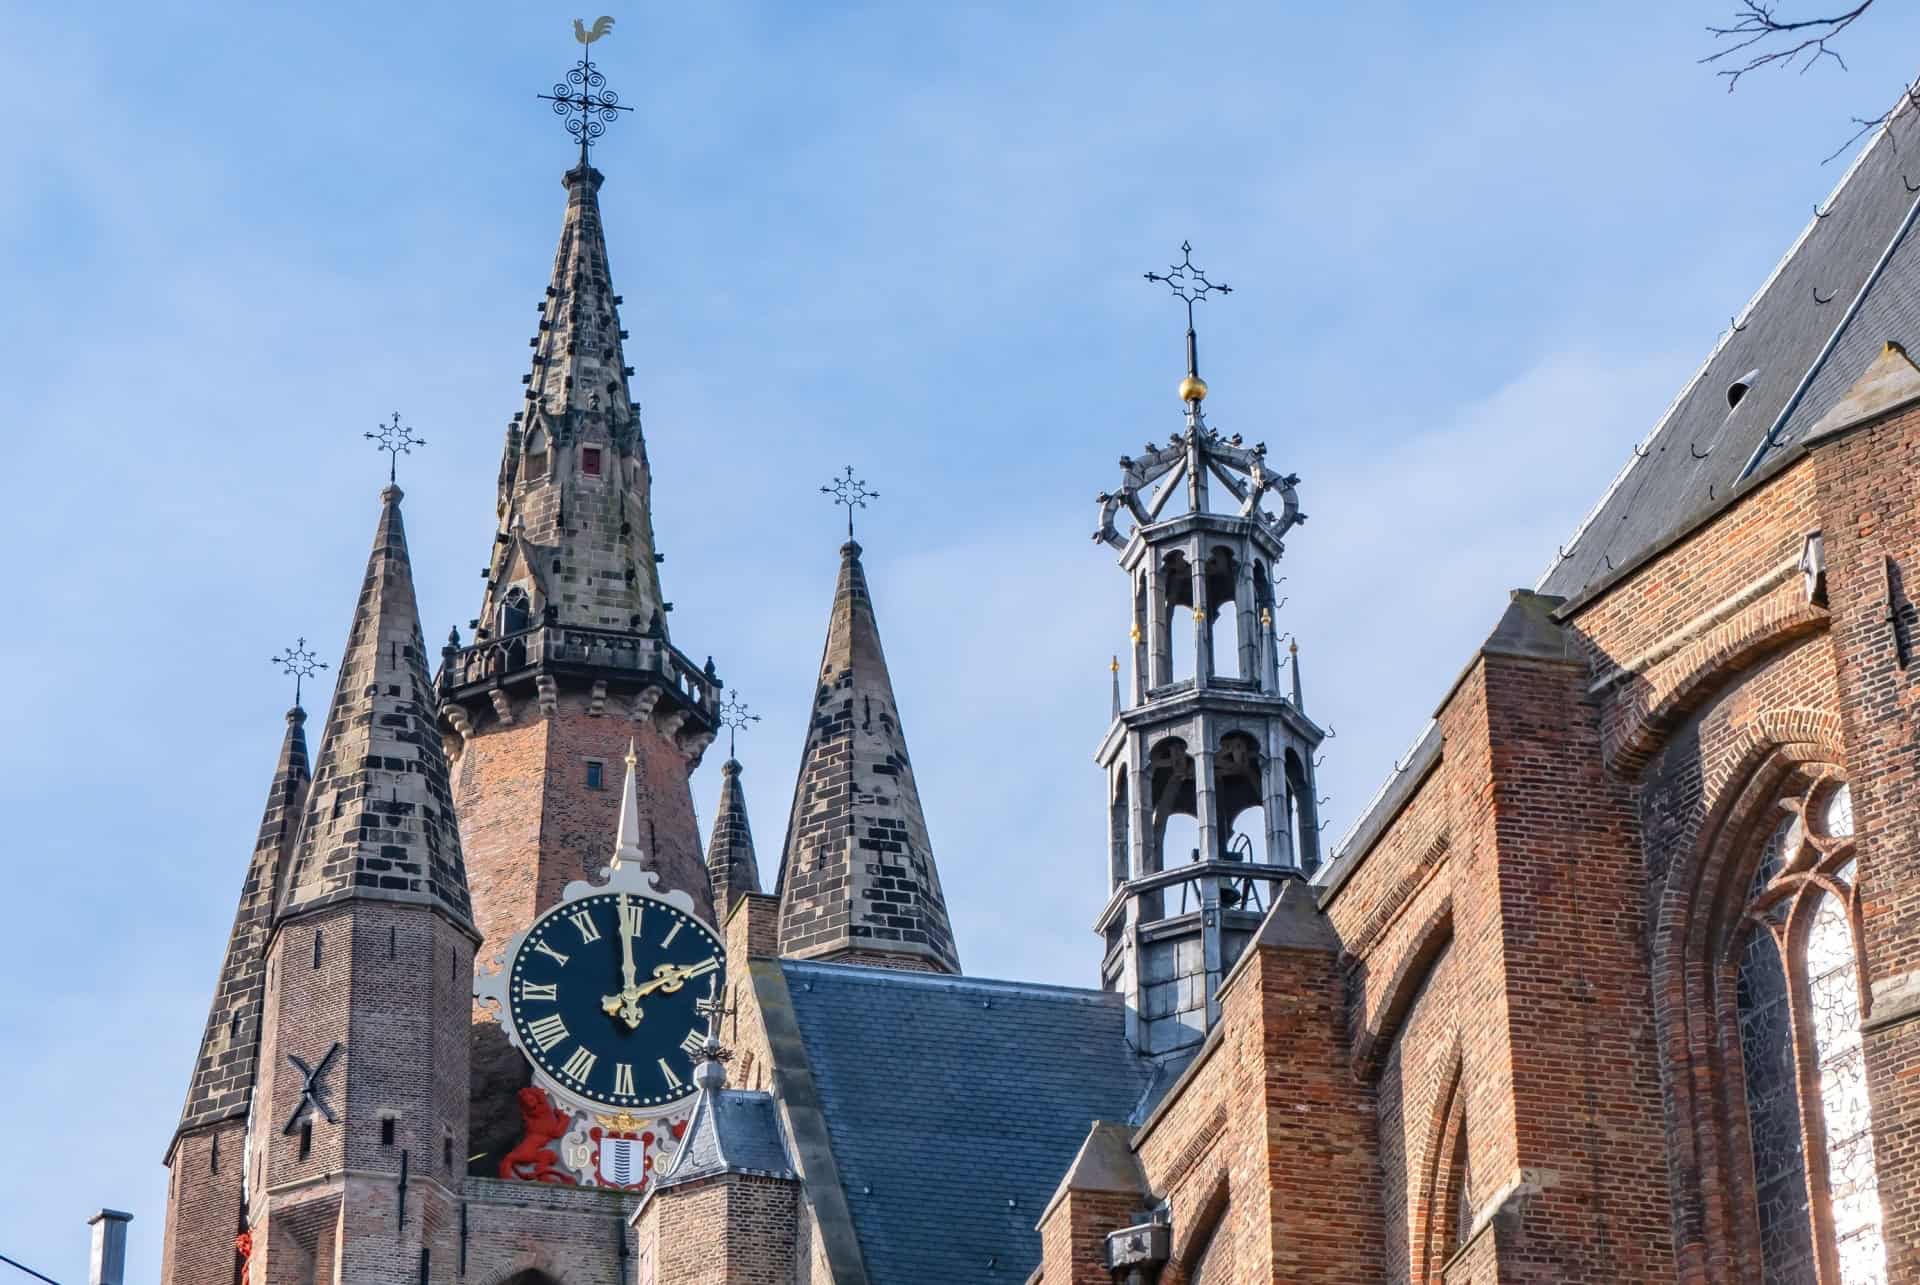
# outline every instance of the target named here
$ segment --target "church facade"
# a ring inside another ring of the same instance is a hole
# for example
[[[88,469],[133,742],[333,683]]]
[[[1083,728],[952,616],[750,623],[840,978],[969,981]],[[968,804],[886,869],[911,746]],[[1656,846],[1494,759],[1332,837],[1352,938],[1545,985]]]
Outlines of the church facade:
[[[703,846],[689,781],[723,723],[720,672],[675,643],[652,530],[649,469],[599,207],[603,177],[586,159],[566,173],[562,235],[503,452],[480,613],[436,649],[420,627],[398,487],[388,487],[317,751],[291,710],[179,1126],[170,1145],[163,1285],[774,1285],[926,1282],[1771,1282],[1849,1285],[1920,1278],[1920,616],[1910,592],[1920,569],[1920,197],[1915,111],[1899,111],[1876,137],[1532,590],[1517,590],[1345,841],[1323,853],[1312,772],[1322,739],[1275,621],[1277,569],[1302,520],[1298,481],[1256,446],[1211,430],[1193,340],[1171,437],[1123,458],[1097,517],[1134,625],[1107,729],[1088,729],[1111,806],[1087,825],[1086,861],[1108,875],[1107,902],[1087,906],[1089,989],[993,980],[963,972],[859,544],[845,544],[785,838],[764,873],[732,759]],[[1168,284],[1205,287],[1189,258]]]

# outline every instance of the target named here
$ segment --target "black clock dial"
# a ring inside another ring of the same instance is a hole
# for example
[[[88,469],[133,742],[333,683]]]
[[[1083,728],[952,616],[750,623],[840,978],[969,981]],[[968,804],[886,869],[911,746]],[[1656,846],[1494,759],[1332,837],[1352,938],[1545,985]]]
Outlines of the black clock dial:
[[[692,1058],[706,1038],[707,1018],[695,1005],[724,991],[724,951],[712,931],[697,918],[653,898],[612,892],[595,894],[555,907],[532,925],[510,964],[509,1015],[525,1054],[553,1080],[584,1099],[615,1109],[655,1109],[693,1094]]]

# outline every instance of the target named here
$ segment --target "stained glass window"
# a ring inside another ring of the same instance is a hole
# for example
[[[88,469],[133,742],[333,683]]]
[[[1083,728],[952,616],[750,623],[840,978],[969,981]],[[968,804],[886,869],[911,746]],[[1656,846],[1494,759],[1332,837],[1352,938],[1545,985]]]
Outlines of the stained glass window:
[[[1830,1254],[1842,1285],[1884,1285],[1886,1269],[1861,1034],[1860,977],[1853,925],[1852,807],[1849,789],[1842,785],[1822,795],[1816,786],[1772,832],[1759,858],[1735,958],[1737,997],[1763,1279],[1769,1285],[1814,1285],[1817,1260]],[[1811,1144],[1825,1157],[1825,1202],[1811,1200],[1806,1149]],[[1802,1101],[1795,1069],[1809,1064],[1815,1069],[1816,1101]]]

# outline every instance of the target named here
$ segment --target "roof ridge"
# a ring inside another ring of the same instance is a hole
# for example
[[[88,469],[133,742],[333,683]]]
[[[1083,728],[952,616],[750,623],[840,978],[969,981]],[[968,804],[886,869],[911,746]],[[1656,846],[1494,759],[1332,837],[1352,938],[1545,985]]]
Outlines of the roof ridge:
[[[1120,1004],[1119,993],[1096,987],[1082,987],[906,969],[885,966],[783,957],[776,961],[789,973],[798,972],[813,976],[839,977],[851,975],[860,980],[873,981],[882,979],[938,989],[965,990],[992,990],[998,993],[1063,996],[1101,1004]]]

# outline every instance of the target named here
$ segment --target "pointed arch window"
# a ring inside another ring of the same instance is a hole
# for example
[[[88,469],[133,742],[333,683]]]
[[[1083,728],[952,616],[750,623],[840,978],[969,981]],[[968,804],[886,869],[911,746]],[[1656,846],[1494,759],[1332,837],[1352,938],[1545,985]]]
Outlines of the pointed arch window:
[[[1860,909],[1850,789],[1828,777],[1782,805],[1789,813],[1766,834],[1747,894],[1747,903],[1730,951],[1739,1019],[1739,1048],[1761,1278],[1767,1285],[1876,1284],[1887,1277],[1861,1032],[1864,972],[1860,965]]]
[[[537,427],[528,435],[525,451],[525,479],[530,482],[546,479],[548,472],[549,452],[547,436],[543,428]]]

